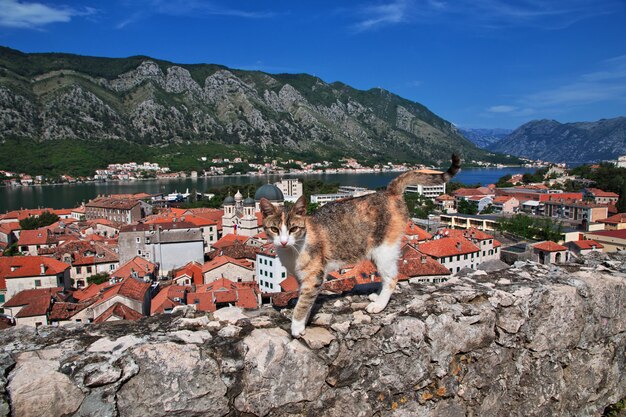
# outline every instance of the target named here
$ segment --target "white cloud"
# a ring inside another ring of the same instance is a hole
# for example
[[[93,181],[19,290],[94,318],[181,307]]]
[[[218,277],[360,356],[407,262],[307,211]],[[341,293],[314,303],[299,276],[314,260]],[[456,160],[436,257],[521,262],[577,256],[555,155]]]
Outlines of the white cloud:
[[[48,24],[69,22],[75,16],[83,16],[95,13],[95,9],[91,8],[86,8],[82,10],[78,10],[64,6],[49,6],[41,3],[20,1],[16,0],[0,0],[0,27],[19,28],[39,28]]]
[[[568,27],[579,21],[602,15],[609,14],[622,7],[618,0],[604,0],[600,8],[596,0],[522,0],[515,3],[505,0],[458,0],[454,2],[448,2],[437,0],[395,0],[382,3],[371,3],[353,10],[353,15],[357,17],[357,22],[351,26],[357,32],[398,24],[417,23],[438,23],[441,19],[456,18],[460,21],[454,24],[465,24],[471,27],[480,27],[490,29],[498,29],[508,27],[533,27],[548,30],[556,30]]]
[[[493,106],[488,108],[487,111],[491,112],[492,113],[509,113],[514,111],[517,110],[517,107],[508,105],[496,105],[498,106]]]
[[[137,10],[115,26],[119,29],[124,28],[130,24],[144,19],[156,14],[169,16],[192,17],[223,16],[227,16],[250,19],[259,19],[272,17],[276,15],[274,12],[262,10],[261,11],[237,9],[222,6],[216,3],[208,1],[192,0],[136,0],[126,2],[127,7],[137,9]]]

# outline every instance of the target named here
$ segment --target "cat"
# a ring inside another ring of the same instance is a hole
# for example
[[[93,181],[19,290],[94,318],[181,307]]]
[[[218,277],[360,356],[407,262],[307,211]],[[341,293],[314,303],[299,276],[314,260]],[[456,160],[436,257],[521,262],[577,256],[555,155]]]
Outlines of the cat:
[[[401,251],[401,242],[409,217],[403,194],[406,186],[413,184],[436,185],[449,181],[460,169],[460,157],[452,155],[452,164],[446,173],[435,173],[411,171],[402,174],[390,182],[386,190],[355,198],[348,198],[328,203],[311,215],[307,215],[307,202],[303,194],[289,211],[274,205],[264,197],[260,201],[260,207],[263,217],[263,227],[268,238],[276,248],[279,259],[288,272],[296,277],[300,287],[298,300],[293,312],[291,330],[293,337],[301,337],[305,332],[305,326],[324,279],[327,274],[347,264],[353,264],[366,259],[372,260],[381,275],[382,283],[380,292],[369,295],[371,301],[365,309],[370,313],[379,313],[386,307],[397,282],[398,262]]]

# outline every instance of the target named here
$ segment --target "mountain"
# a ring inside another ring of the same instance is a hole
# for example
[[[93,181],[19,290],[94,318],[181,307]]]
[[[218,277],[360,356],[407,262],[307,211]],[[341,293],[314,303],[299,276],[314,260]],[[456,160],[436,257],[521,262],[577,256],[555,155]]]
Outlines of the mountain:
[[[460,133],[466,138],[475,144],[482,149],[486,149],[492,144],[497,142],[501,140],[511,133],[513,131],[509,129],[503,129],[499,128],[491,129],[475,128],[477,129],[465,128],[459,128]]]
[[[257,71],[244,71],[211,64],[178,64],[142,56],[123,58],[103,58],[54,53],[28,54],[0,46],[0,156],[0,169],[28,169],[60,172],[64,170],[87,171],[94,165],[123,160],[150,158],[191,169],[202,169],[198,156],[226,156],[235,154],[258,159],[264,156],[294,157],[307,160],[323,158],[334,160],[349,156],[372,162],[419,162],[427,164],[446,164],[452,151],[460,152],[466,160],[503,161],[500,157],[480,149],[462,136],[452,124],[434,114],[424,106],[378,88],[362,91],[339,82],[329,83],[308,74],[269,74]],[[44,161],[33,161],[32,152],[39,152]]]
[[[534,159],[556,162],[583,163],[617,159],[618,156],[626,154],[626,117],[618,117],[611,119],[604,119],[594,122],[560,123],[554,120],[540,120],[528,122],[512,132],[508,137],[490,146],[489,149],[498,152]]]

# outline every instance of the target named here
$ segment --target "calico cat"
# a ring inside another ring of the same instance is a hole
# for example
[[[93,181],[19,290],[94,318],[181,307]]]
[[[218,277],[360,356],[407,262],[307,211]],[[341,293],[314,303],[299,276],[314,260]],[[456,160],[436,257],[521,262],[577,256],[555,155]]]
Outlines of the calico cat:
[[[346,264],[353,264],[365,259],[373,260],[382,278],[381,293],[369,295],[372,302],[365,309],[370,313],[378,313],[385,308],[396,285],[401,242],[409,217],[403,194],[405,187],[412,184],[435,185],[449,181],[460,170],[460,158],[452,154],[452,164],[446,173],[434,173],[411,171],[401,174],[389,184],[386,190],[360,197],[336,201],[325,205],[312,215],[306,215],[306,198],[302,195],[288,212],[263,198],[259,201],[263,216],[263,226],[270,241],[275,245],[279,259],[289,273],[295,275],[300,285],[299,297],[293,312],[291,331],[294,337],[302,337],[311,310],[326,275]]]

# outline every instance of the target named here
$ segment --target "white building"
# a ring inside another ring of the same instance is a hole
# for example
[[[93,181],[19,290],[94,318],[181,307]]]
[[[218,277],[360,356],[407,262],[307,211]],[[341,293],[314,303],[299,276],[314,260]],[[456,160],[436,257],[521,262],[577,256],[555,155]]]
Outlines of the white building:
[[[303,195],[303,186],[302,182],[298,179],[284,179],[274,184],[283,192],[284,200],[290,202],[296,202],[299,197]]]
[[[406,187],[405,192],[418,193],[425,197],[433,199],[437,197],[446,192],[446,183],[441,183],[443,184],[425,186],[420,184],[410,185]],[[444,174],[440,171],[430,170],[420,170],[420,172],[431,174]]]
[[[618,157],[618,158],[616,162],[616,167],[621,168],[626,168],[626,155],[625,155]]]
[[[276,250],[272,244],[267,244],[257,252],[256,259],[256,280],[262,293],[280,292],[281,290],[280,283],[287,278],[287,273],[286,269],[281,263],[276,253]]]

